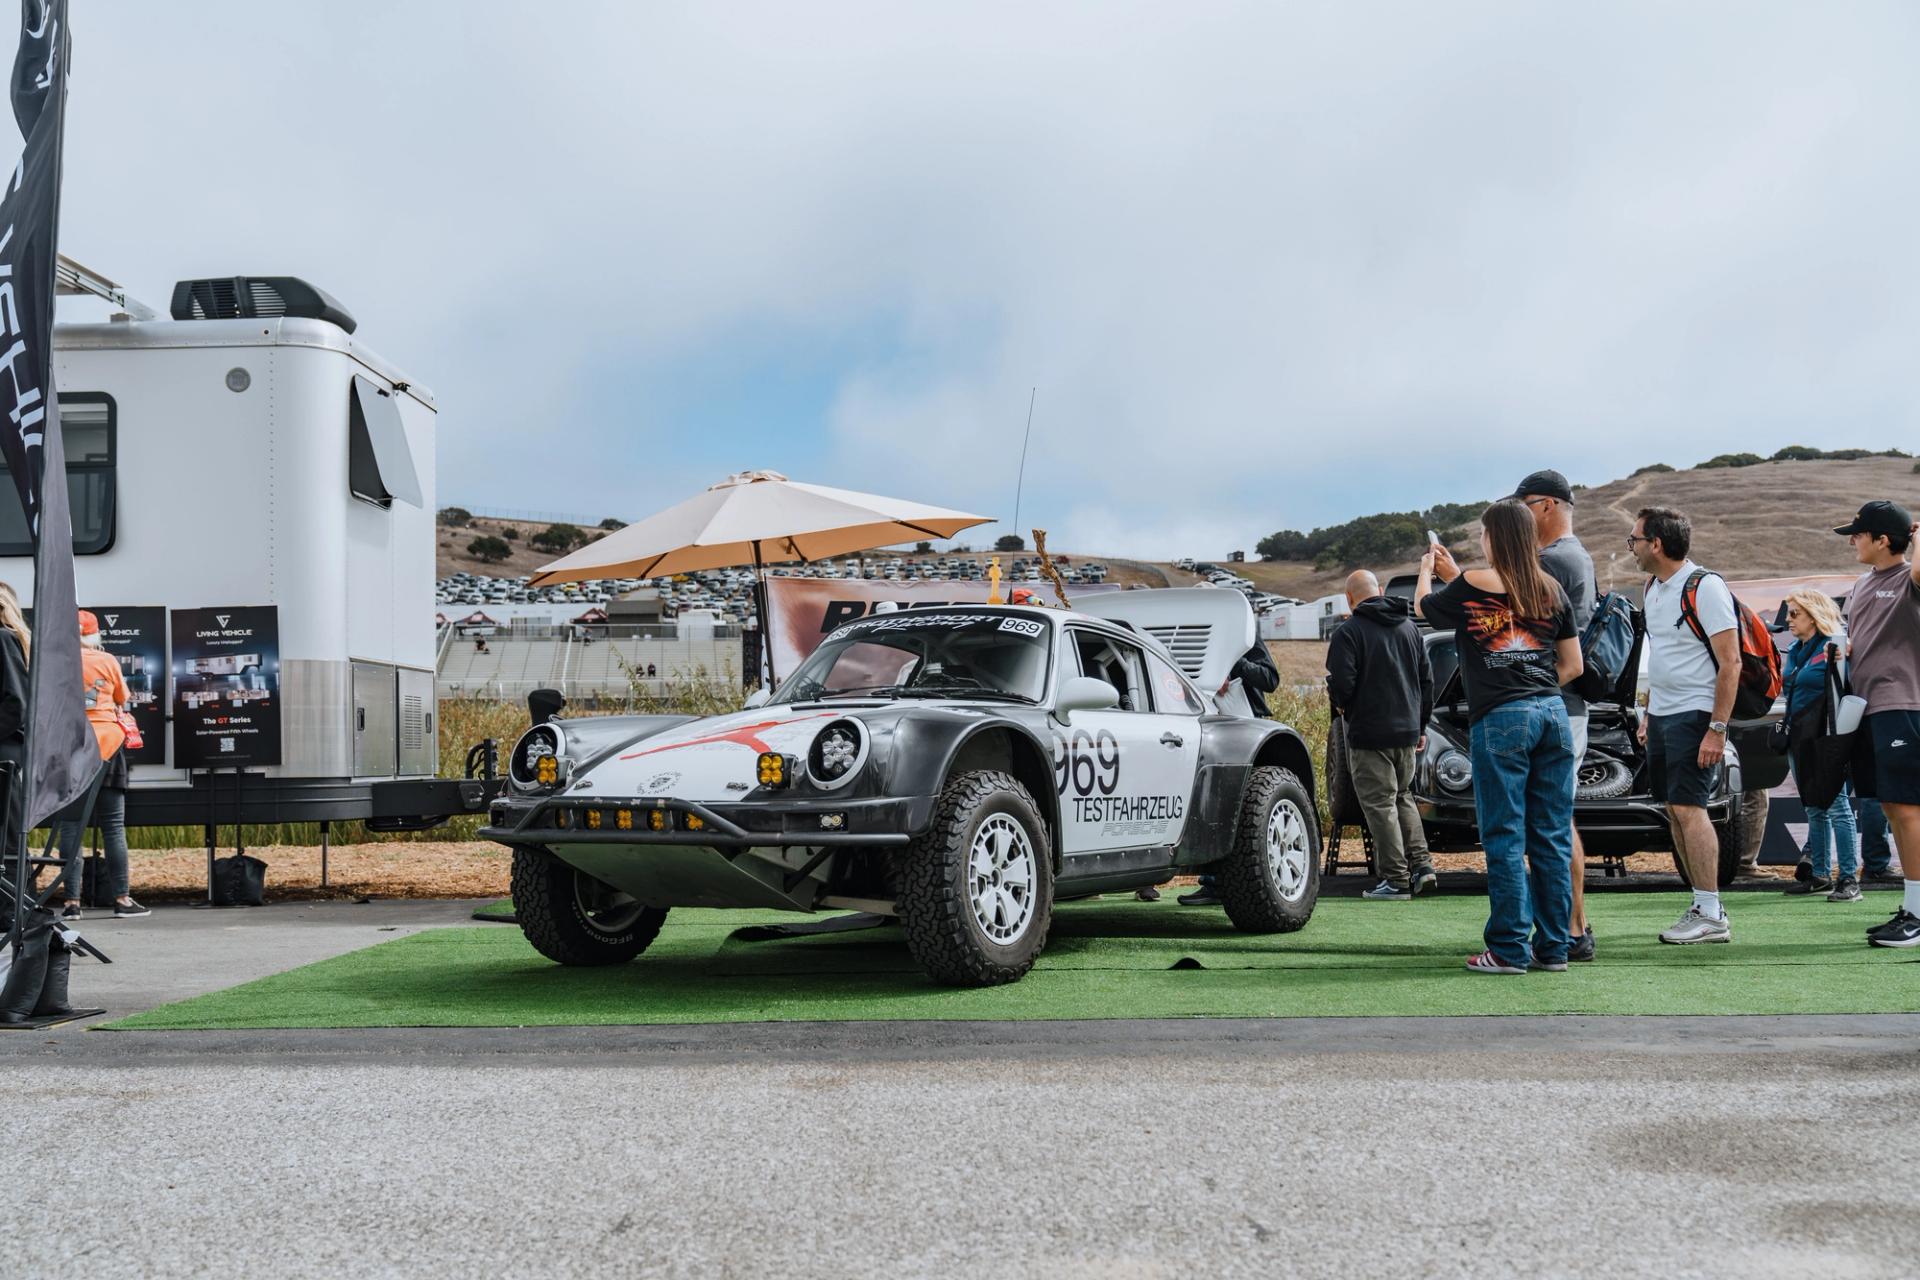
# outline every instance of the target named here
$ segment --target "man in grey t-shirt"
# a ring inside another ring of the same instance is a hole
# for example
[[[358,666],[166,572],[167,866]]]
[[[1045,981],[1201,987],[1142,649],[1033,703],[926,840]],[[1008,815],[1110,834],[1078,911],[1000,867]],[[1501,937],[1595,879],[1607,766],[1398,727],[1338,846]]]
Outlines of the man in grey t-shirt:
[[[1541,566],[1563,587],[1572,606],[1576,629],[1583,634],[1596,604],[1596,583],[1593,559],[1572,531],[1573,493],[1565,475],[1553,470],[1541,470],[1524,477],[1513,494],[1529,508],[1535,519]],[[1596,946],[1584,913],[1584,852],[1576,825],[1572,838],[1573,903],[1569,960],[1592,960]],[[1575,783],[1588,738],[1588,709],[1585,700],[1568,687],[1561,690],[1571,728]]]

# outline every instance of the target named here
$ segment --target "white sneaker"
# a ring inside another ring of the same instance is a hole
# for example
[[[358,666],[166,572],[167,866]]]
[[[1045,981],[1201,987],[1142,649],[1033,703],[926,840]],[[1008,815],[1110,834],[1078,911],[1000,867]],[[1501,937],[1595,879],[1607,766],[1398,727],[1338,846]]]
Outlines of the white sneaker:
[[[1703,915],[1696,906],[1690,906],[1674,925],[1659,935],[1660,942],[1672,944],[1727,943],[1731,941],[1730,923],[1724,918],[1716,920]]]

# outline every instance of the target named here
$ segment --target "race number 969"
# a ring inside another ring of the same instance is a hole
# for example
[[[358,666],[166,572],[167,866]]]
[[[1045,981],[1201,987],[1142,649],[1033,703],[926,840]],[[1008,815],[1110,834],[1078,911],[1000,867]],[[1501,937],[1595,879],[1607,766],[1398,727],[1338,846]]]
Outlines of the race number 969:
[[[1084,796],[1113,794],[1119,784],[1120,760],[1117,741],[1111,733],[1103,730],[1094,735],[1078,730],[1069,739],[1056,735],[1054,739],[1054,768],[1057,792],[1062,795]]]

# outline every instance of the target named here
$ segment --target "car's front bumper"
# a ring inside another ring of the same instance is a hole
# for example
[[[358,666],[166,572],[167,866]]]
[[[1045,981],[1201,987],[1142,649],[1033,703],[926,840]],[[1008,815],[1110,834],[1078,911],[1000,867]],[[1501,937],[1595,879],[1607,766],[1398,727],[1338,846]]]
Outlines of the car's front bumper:
[[[714,804],[668,797],[558,796],[513,797],[494,802],[480,837],[511,845],[600,844],[643,846],[687,845],[723,849],[858,846],[885,847],[905,845],[931,822],[934,796],[846,800],[811,798],[738,805]],[[822,818],[838,818],[837,826],[823,827]],[[620,826],[623,810],[631,826]],[[689,819],[698,820],[698,829],[690,828]],[[598,814],[597,827],[588,814]]]

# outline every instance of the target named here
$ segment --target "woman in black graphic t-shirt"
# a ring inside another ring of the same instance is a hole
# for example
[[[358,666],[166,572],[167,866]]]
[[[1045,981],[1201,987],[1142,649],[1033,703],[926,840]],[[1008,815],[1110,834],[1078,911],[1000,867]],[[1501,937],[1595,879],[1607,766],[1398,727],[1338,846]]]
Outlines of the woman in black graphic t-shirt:
[[[1572,610],[1563,589],[1539,567],[1532,514],[1515,499],[1492,504],[1482,516],[1481,546],[1493,568],[1459,573],[1438,593],[1431,588],[1438,559],[1443,572],[1455,566],[1442,549],[1431,548],[1422,562],[1415,607],[1430,623],[1453,628],[1468,703],[1476,813],[1488,868],[1490,915],[1484,934],[1487,950],[1467,962],[1478,973],[1517,974],[1534,967],[1563,972],[1571,936],[1571,734],[1559,688],[1580,674],[1582,663]]]

